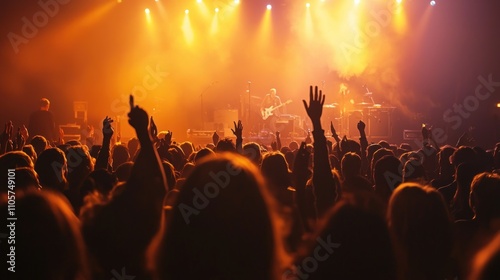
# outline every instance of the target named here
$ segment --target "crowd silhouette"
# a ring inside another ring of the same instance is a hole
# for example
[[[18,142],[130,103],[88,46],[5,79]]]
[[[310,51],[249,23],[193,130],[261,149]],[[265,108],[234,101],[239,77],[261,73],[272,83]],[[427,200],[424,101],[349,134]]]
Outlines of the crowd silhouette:
[[[15,206],[17,218],[15,230],[15,273],[3,268],[1,279],[357,279],[411,280],[452,279],[500,279],[500,143],[486,149],[474,146],[471,138],[464,134],[455,146],[439,146],[433,138],[431,128],[422,128],[422,144],[416,148],[406,143],[368,142],[363,121],[357,123],[360,139],[350,139],[337,135],[333,123],[326,134],[321,119],[325,97],[318,87],[310,86],[308,101],[303,100],[305,110],[312,124],[312,133],[302,142],[283,143],[279,131],[271,145],[243,141],[244,122],[235,120],[233,132],[236,141],[214,134],[211,143],[196,147],[190,142],[176,143],[170,131],[160,132],[152,118],[130,98],[129,122],[137,136],[126,143],[113,143],[113,120],[106,116],[103,121],[102,143],[90,147],[77,141],[58,142],[48,109],[48,99],[41,102],[48,125],[30,124],[29,129],[22,125],[15,131],[13,122],[7,122],[0,138],[0,162],[2,183],[0,208],[2,219],[6,220],[12,190],[7,187],[7,170],[15,170]],[[9,260],[5,253],[12,245],[3,238],[0,243],[3,267]]]

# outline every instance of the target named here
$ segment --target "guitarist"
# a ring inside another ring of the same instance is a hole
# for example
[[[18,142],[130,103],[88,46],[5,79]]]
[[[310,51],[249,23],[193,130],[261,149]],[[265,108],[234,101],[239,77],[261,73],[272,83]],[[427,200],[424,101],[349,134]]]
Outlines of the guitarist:
[[[280,97],[276,94],[276,90],[275,88],[271,88],[269,93],[265,96],[261,104],[261,110],[269,108],[278,106],[282,104]],[[273,115],[269,116],[265,123],[266,128],[272,133],[276,133],[276,123],[279,116],[281,112],[280,111],[281,108],[279,108],[273,111]]]

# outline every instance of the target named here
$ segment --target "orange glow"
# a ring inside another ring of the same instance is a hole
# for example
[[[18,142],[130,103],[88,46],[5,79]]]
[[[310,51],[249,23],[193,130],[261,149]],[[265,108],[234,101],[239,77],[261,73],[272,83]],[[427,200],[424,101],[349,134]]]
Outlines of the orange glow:
[[[182,29],[186,43],[189,45],[190,45],[193,43],[194,39],[194,35],[190,20],[189,15],[189,10],[186,10],[184,20],[182,25]]]
[[[394,12],[394,25],[395,31],[399,33],[400,34],[405,34],[407,30],[407,22],[406,13],[404,8],[403,5],[399,5]]]

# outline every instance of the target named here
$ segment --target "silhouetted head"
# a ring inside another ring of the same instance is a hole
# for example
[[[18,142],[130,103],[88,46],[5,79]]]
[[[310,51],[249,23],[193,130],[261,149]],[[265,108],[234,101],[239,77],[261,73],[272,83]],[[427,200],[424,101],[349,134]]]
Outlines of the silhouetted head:
[[[37,154],[34,148],[31,144],[27,144],[23,146],[22,151],[26,153],[32,160],[34,162],[36,162],[37,156]]]
[[[455,168],[455,169],[462,163],[474,163],[476,158],[474,150],[470,147],[462,146],[455,150],[455,151],[450,158],[450,161]]]
[[[374,153],[370,163],[370,170],[372,175],[373,173],[373,168],[374,166],[378,160],[385,156],[390,155],[394,156],[393,152],[391,150],[383,148],[377,149]]]
[[[0,168],[2,168],[2,170],[13,169],[19,167],[24,167],[33,168],[34,166],[32,159],[24,152],[22,151],[11,151],[1,155],[0,156]]]
[[[211,149],[207,148],[202,148],[197,152],[194,158],[194,162],[195,164],[199,162],[204,158],[208,156],[214,155],[214,153]]]
[[[119,165],[120,165],[130,160],[130,155],[127,147],[123,145],[115,145],[112,150],[112,166],[114,171]]]
[[[50,101],[46,98],[41,98],[39,103],[40,109],[40,110],[44,111],[48,111],[50,107]]]
[[[225,139],[221,139],[217,144],[216,148],[216,152],[220,153],[223,152],[236,152],[236,147],[232,140],[233,139],[227,138],[223,138]]]
[[[127,142],[127,147],[129,152],[130,158],[133,158],[136,154],[136,153],[139,148],[140,144],[138,139],[134,137]]]
[[[378,144],[372,144],[367,147],[367,158],[368,162],[371,162],[373,155],[376,151],[382,148],[383,147]]]
[[[115,170],[115,174],[119,182],[124,182],[128,180],[131,174],[131,171],[134,164],[132,161],[128,161],[118,166],[119,167]]]
[[[309,252],[295,263],[298,270],[285,272],[284,276],[290,277],[285,279],[310,279],[314,280],[333,279],[395,279],[396,273],[395,261],[388,229],[383,214],[383,208],[372,194],[366,193],[358,193],[340,201],[326,214],[319,230],[309,244]],[[297,278],[291,278],[292,274]]]
[[[344,153],[351,152],[355,153],[359,155],[361,154],[361,147],[359,143],[353,140],[349,139],[345,140],[342,140],[340,143],[341,147],[341,151]]]
[[[291,141],[288,146],[292,152],[293,151],[300,149],[299,148],[299,144],[295,141]]]
[[[186,157],[188,157],[194,152],[194,148],[192,143],[187,141],[180,143],[180,147],[183,151]]]
[[[378,160],[374,167],[373,179],[375,184],[375,192],[384,200],[382,201],[388,202],[391,195],[394,189],[398,187],[402,182],[403,167],[399,159],[394,156],[388,155]]]
[[[447,145],[442,147],[438,153],[438,157],[439,171],[440,175],[445,176],[453,176],[454,172],[454,168],[452,164],[451,163],[450,158],[453,154],[455,152],[455,148],[449,145]]]
[[[33,147],[34,148],[37,155],[39,156],[41,152],[48,148],[49,146],[48,142],[47,141],[44,137],[40,135],[35,135],[37,136],[34,136],[30,142],[30,143]]]
[[[264,177],[273,189],[275,187],[281,189],[279,190],[284,190],[290,186],[291,186],[291,173],[289,169],[288,165],[283,155],[279,152],[273,152],[265,155],[262,161],[261,170]],[[274,190],[273,193],[277,193]]]
[[[258,166],[260,166],[262,160],[262,156],[261,147],[260,145],[254,142],[250,142],[243,145],[243,155],[247,158],[253,162]]]
[[[275,88],[271,88],[270,91],[270,93],[271,97],[275,97],[276,96],[276,92],[277,92]]]
[[[58,148],[49,148],[44,151],[39,155],[36,163],[35,164],[35,170],[38,174],[40,183],[43,188],[56,190],[62,192],[67,189],[67,162],[65,154]]]
[[[387,212],[388,223],[395,249],[396,255],[398,262],[399,275],[401,279],[445,279],[444,265],[449,259],[451,252],[452,242],[451,219],[447,207],[441,194],[431,187],[424,187],[416,183],[404,183],[395,190],[390,200]]]
[[[38,179],[38,175],[36,173],[33,168],[25,167],[19,167],[15,169],[15,189],[16,191],[27,190],[41,190],[42,188],[40,184]]]
[[[104,197],[108,196],[116,185],[117,185],[118,181],[115,175],[111,173],[104,169],[99,169],[91,172],[88,176],[83,182],[80,191],[81,197],[83,198],[94,191],[96,191]]]
[[[403,170],[403,182],[409,182],[426,183],[428,180],[425,170],[422,163],[417,159],[412,158],[407,161],[404,165]]]
[[[16,214],[17,220],[15,224],[15,279],[90,279],[86,249],[80,230],[79,222],[65,198],[61,195],[47,191],[29,191],[27,192],[17,192],[16,197]],[[0,207],[3,212],[7,212],[7,201],[2,201]]]
[[[150,245],[149,262],[157,279],[276,279],[277,261],[281,259],[277,254],[278,245],[274,225],[277,221],[272,217],[271,199],[256,166],[246,159],[235,154],[220,154],[206,159],[195,167],[192,174],[186,180],[178,195],[175,205],[168,209],[163,226]]]
[[[500,175],[492,173],[485,172],[475,176],[471,184],[470,205],[475,214],[475,219],[485,222],[500,218]]]
[[[87,149],[83,146],[79,145],[80,146],[71,146],[66,153],[66,156],[68,168],[68,172],[67,177],[70,189],[75,188],[79,188],[81,184],[85,179],[94,169],[94,164],[90,155]]]
[[[354,177],[360,175],[361,171],[361,157],[355,153],[350,152],[345,154],[344,155],[341,162],[341,170],[343,178],[349,178]]]

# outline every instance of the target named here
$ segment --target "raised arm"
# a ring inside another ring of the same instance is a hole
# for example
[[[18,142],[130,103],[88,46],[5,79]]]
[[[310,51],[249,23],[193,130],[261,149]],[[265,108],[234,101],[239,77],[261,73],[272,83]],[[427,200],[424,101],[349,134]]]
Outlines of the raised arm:
[[[305,100],[303,100],[304,107],[313,125],[314,148],[313,169],[313,180],[314,192],[316,200],[316,209],[318,218],[322,217],[334,204],[337,198],[336,184],[332,173],[328,156],[328,151],[324,131],[321,126],[321,118],[325,97],[322,92],[317,86],[313,89],[312,85],[310,88],[309,101],[309,106]]]
[[[114,133],[114,130],[111,124],[113,120],[107,116],[106,116],[104,120],[103,121],[103,126],[102,130],[103,136],[103,141],[102,146],[99,152],[96,160],[95,169],[109,169],[110,167],[109,161],[110,155],[110,147],[111,139]]]
[[[127,183],[127,188],[138,190],[140,195],[151,199],[150,203],[155,202],[160,203],[160,207],[167,188],[164,174],[160,159],[154,146],[148,125],[148,113],[138,106],[135,106],[133,96],[130,96],[130,101],[131,109],[128,115],[129,119],[129,124],[135,129],[138,140],[139,140],[141,149],[137,157],[134,165],[132,169],[130,178]]]
[[[236,122],[232,122],[234,123],[234,129],[231,129],[233,133],[236,137],[236,149],[239,154],[243,154],[243,146],[242,142],[243,142],[242,134],[243,128],[241,120],[240,119],[236,125]]]
[[[292,173],[294,181],[294,186],[296,190],[295,197],[296,204],[303,224],[306,231],[311,231],[308,221],[310,217],[309,217],[307,209],[310,207],[307,205],[306,192],[306,184],[310,177],[309,162],[310,154],[306,148],[306,143],[302,142],[298,151],[297,152],[294,163]]]

